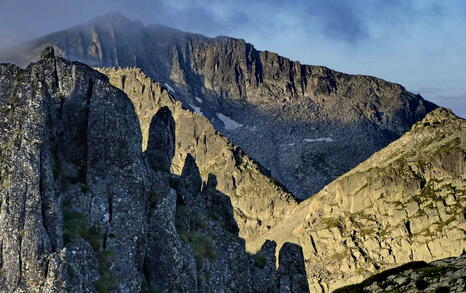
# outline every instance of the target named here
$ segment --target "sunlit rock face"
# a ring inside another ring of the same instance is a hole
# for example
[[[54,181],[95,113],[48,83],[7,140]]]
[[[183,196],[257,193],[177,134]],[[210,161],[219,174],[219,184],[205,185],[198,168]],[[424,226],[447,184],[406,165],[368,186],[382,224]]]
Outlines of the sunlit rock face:
[[[257,249],[265,239],[272,239],[279,245],[287,240],[298,243],[303,247],[311,290],[326,291],[357,282],[377,272],[412,261],[428,261],[461,255],[466,248],[466,120],[457,117],[448,110],[440,108],[430,113],[400,138],[327,186],[313,197],[303,202],[283,221],[249,246],[251,250]]]

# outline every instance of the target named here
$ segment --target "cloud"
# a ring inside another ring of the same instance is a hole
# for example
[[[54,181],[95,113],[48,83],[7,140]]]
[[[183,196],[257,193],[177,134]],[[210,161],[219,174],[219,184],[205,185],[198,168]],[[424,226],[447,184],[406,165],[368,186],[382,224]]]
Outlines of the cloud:
[[[375,24],[382,24],[400,27],[430,17],[441,14],[447,5],[431,0],[352,0],[297,0],[293,1],[277,0],[222,0],[147,0],[132,1],[124,0],[43,0],[39,1],[11,0],[2,0],[0,4],[0,26],[27,38],[60,29],[92,18],[107,12],[117,10],[131,17],[140,19],[146,23],[157,22],[205,33],[209,35],[234,32],[245,28],[265,31],[291,23],[298,26],[300,30],[309,34],[320,34],[327,38],[354,43],[371,37],[371,27]],[[463,9],[466,13],[466,5],[462,5]]]
[[[452,97],[447,88],[458,86],[458,93],[466,93],[466,58],[466,36],[463,29],[466,25],[466,0],[439,1],[435,0],[245,0],[42,0],[0,0],[0,48],[19,42],[34,38],[90,20],[100,15],[113,11],[118,11],[132,19],[139,20],[146,24],[157,23],[165,24],[182,30],[204,34],[208,36],[226,35],[244,39],[262,50],[270,50],[307,64],[320,64],[346,72],[373,75],[402,84],[409,88],[434,87],[439,88],[438,94],[427,94],[436,98],[436,102],[443,97]],[[444,99],[458,101],[463,99]],[[455,102],[456,107],[462,106]]]

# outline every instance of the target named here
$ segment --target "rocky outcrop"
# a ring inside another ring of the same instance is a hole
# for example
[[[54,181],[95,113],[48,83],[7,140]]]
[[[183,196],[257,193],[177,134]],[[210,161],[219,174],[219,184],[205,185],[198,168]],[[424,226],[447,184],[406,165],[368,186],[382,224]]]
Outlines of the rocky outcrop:
[[[287,215],[288,212],[297,206],[294,197],[267,175],[266,171],[242,152],[238,147],[232,145],[228,140],[215,130],[212,124],[204,117],[184,108],[180,103],[175,101],[167,89],[149,78],[139,69],[135,68],[116,69],[112,68],[99,68],[98,70],[108,76],[111,83],[125,92],[133,103],[138,116],[143,134],[143,142],[147,142],[150,130],[155,126],[150,123],[156,113],[161,116],[159,109],[170,112],[173,117],[174,131],[174,153],[171,168],[174,173],[182,175],[185,162],[191,163],[191,159],[185,159],[190,156],[194,159],[204,182],[212,182],[209,178],[209,174],[214,175],[216,188],[230,198],[235,218],[239,228],[239,235],[249,241],[266,232]],[[149,142],[146,153],[152,148]],[[201,179],[196,179],[199,186]]]
[[[358,284],[348,286],[334,291],[336,293],[369,292],[385,292],[389,291],[400,292],[419,292],[458,293],[466,291],[466,253],[458,257],[449,258],[435,261],[428,264],[424,262],[411,262],[399,267],[382,272],[369,278]]]
[[[111,287],[118,291],[136,291],[142,281],[141,271],[144,248],[147,203],[146,180],[147,174],[140,148],[141,135],[132,105],[123,92],[111,86],[105,77],[82,64],[72,64],[56,58],[49,51],[39,63],[31,65],[25,70],[9,65],[0,65],[2,131],[1,138],[1,192],[0,237],[2,261],[0,272],[0,290],[4,292],[20,292],[93,291],[114,279]]]
[[[248,243],[249,249],[253,251],[259,248],[266,239],[272,239],[279,244],[288,241],[300,244],[303,249],[311,291],[327,291],[359,281],[379,271],[413,261],[428,261],[460,255],[466,248],[466,199],[466,121],[457,117],[448,110],[441,108],[432,112],[399,139],[326,187],[311,198],[301,203],[295,211],[261,238],[252,243]]]
[[[407,91],[402,86],[371,77],[345,74],[323,67],[303,65],[270,52],[260,52],[244,41],[225,37],[209,38],[179,31],[158,25],[143,26],[140,22],[133,22],[117,14],[110,14],[83,25],[49,35],[29,44],[26,53],[28,59],[45,46],[53,45],[61,56],[97,67],[138,67],[156,81],[167,85],[171,92],[187,107],[205,116],[234,143],[272,172],[273,176],[299,197],[305,199],[397,138],[436,106]]]
[[[280,292],[280,279],[298,269],[303,260],[300,254],[282,253],[280,263],[293,264],[277,270],[273,262],[276,244],[270,242],[257,257],[246,253],[244,240],[238,236],[239,229],[233,216],[232,200],[218,189],[214,173],[206,175],[208,182],[203,181],[194,156],[186,155],[181,174],[169,173],[169,168],[175,152],[175,121],[169,108],[162,108],[152,118],[148,128],[147,151],[143,153],[141,129],[133,105],[124,92],[112,86],[106,76],[80,63],[72,63],[54,56],[54,51],[50,49],[42,53],[42,59],[23,70],[13,65],[0,65],[0,223],[0,292],[221,292]],[[299,280],[292,279],[290,292],[301,292]],[[277,277],[256,279],[252,276],[264,276],[269,273]],[[260,183],[266,177],[258,171]]]

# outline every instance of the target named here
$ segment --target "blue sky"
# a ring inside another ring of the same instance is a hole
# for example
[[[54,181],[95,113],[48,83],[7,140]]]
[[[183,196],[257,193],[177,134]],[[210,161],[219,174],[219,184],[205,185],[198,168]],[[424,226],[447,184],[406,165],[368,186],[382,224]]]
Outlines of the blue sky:
[[[183,30],[201,33],[209,36],[226,35],[241,38],[255,45],[256,49],[273,51],[305,64],[324,65],[343,72],[373,75],[404,85],[408,90],[418,93],[440,105],[452,108],[460,116],[466,117],[466,1],[462,0],[323,0],[171,0],[27,0],[0,0],[0,47],[36,37],[86,21],[106,12],[119,11],[131,18],[141,20],[145,23],[163,23]]]

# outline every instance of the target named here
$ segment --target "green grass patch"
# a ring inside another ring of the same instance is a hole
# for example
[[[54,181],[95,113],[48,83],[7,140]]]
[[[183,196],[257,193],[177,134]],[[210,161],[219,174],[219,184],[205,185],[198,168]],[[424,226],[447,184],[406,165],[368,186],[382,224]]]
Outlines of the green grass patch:
[[[177,209],[175,221],[175,226],[178,234],[181,240],[190,245],[194,253],[194,254],[198,268],[202,265],[204,259],[208,259],[210,262],[214,262],[217,257],[212,237],[209,232],[208,228],[207,215],[201,214],[193,215],[190,209],[185,205],[177,205]]]
[[[265,267],[267,261],[266,257],[262,251],[258,251],[258,252],[252,255],[252,257],[254,261],[254,265],[259,268],[262,269]]]
[[[16,75],[16,80],[19,81],[23,81],[25,77],[24,71],[19,71]]]
[[[325,225],[328,229],[339,226],[340,224],[340,219],[338,218],[329,217],[327,218],[321,218],[321,223]]]
[[[428,277],[443,276],[447,272],[451,269],[450,268],[442,266],[427,266],[429,267],[421,268],[416,270],[421,276],[422,277]]]
[[[64,240],[65,244],[70,243],[74,241],[79,238],[82,238],[89,242],[93,249],[96,251],[100,248],[103,237],[99,231],[96,226],[91,226],[91,223],[87,216],[77,211],[69,210],[64,209],[63,214],[63,220]]]
[[[189,243],[195,255],[197,261],[201,262],[205,259],[209,259],[209,261],[213,262],[216,260],[217,256],[213,243],[211,236],[199,233],[195,231],[183,231],[179,233],[180,239],[185,242]]]
[[[64,241],[65,245],[74,241],[79,238],[83,238],[90,244],[96,255],[98,263],[98,268],[100,279],[94,282],[93,284],[96,290],[101,293],[113,292],[117,281],[110,270],[110,266],[115,258],[114,253],[110,250],[101,250],[102,240],[103,242],[103,236],[95,225],[92,224],[87,215],[74,210],[70,210],[69,207],[70,203],[66,202],[65,201],[63,209],[63,219]]]
[[[116,278],[113,275],[109,268],[114,260],[115,258],[114,253],[110,250],[101,250],[96,253],[97,259],[99,264],[98,268],[100,276],[100,279],[94,282],[94,286],[99,293],[103,293],[112,292],[117,282]]]

